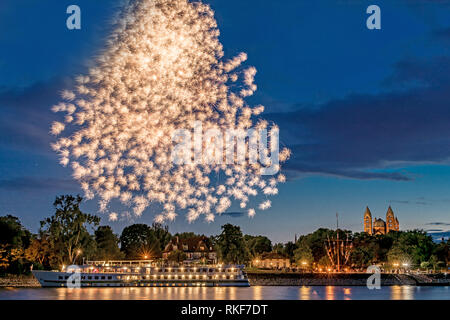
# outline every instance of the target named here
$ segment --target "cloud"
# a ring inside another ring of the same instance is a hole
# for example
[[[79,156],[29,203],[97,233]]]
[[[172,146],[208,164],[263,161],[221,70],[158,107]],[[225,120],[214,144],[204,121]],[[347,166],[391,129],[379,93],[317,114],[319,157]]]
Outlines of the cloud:
[[[431,222],[426,224],[427,225],[442,226],[450,226],[450,223],[444,222]]]
[[[417,205],[429,205],[429,203],[424,201],[410,200],[389,200],[390,203],[410,204]]]
[[[5,179],[0,180],[0,189],[11,191],[41,190],[68,190],[79,189],[78,184],[74,180],[68,179],[51,178],[37,177],[17,177],[19,178]]]
[[[59,78],[46,82],[40,82],[26,88],[12,88],[0,90],[0,145],[21,149],[25,148],[35,150],[42,152],[51,152],[50,143],[53,139],[49,133],[50,123],[58,117],[51,112],[51,106],[60,100],[59,94],[66,86],[69,83],[65,80]]]
[[[392,87],[391,92],[376,94],[355,94],[317,106],[303,107],[291,112],[268,113],[267,117],[280,125],[281,144],[285,144],[291,148],[293,155],[284,167],[293,177],[310,173],[332,175],[360,179],[387,179],[401,181],[407,181],[416,178],[402,168],[425,163],[430,164],[447,164],[450,157],[450,57],[438,57],[427,61],[410,59],[401,61],[394,66],[394,73],[383,83]]]
[[[224,212],[226,213],[222,213],[222,215],[225,215],[233,217],[240,217],[245,215],[245,213],[243,212]]]

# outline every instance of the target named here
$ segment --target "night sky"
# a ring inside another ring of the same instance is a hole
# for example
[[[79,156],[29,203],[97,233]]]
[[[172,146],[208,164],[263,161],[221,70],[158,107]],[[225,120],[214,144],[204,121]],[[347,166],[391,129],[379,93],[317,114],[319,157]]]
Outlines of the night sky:
[[[267,235],[275,242],[293,240],[295,234],[305,234],[321,227],[335,227],[335,212],[339,213],[341,227],[356,231],[362,231],[362,215],[367,204],[375,217],[384,217],[390,204],[399,219],[401,230],[418,228],[449,235],[450,224],[450,2],[441,0],[394,0],[384,1],[340,0],[320,1],[208,0],[216,15],[226,59],[243,51],[249,55],[246,64],[257,67],[256,83],[259,90],[248,101],[252,104],[263,104],[266,108],[263,117],[276,122],[280,126],[281,144],[290,148],[294,154],[284,167],[288,182],[280,186],[278,195],[271,198],[273,207],[249,219],[237,206],[211,224],[200,221],[188,225],[182,213],[169,227],[171,232],[191,231],[207,234],[219,234],[221,225],[227,222],[240,225],[245,233]],[[61,89],[70,88],[74,76],[85,73],[103,46],[114,16],[123,2],[115,0],[21,0],[1,0],[0,5],[0,215],[11,214],[19,217],[26,227],[36,233],[41,219],[52,214],[52,204],[56,194],[81,193],[78,183],[71,177],[71,169],[62,167],[49,145],[54,139],[49,133],[50,124],[57,119],[49,108],[59,102]],[[68,30],[66,8],[72,4],[80,5],[82,15],[82,30]],[[151,223],[156,213],[148,209],[140,219],[110,222],[102,215],[102,224],[110,224],[117,233],[130,223]],[[366,9],[371,3],[381,7],[381,30],[368,30]],[[83,204],[84,211],[97,214],[98,205],[96,199]]]

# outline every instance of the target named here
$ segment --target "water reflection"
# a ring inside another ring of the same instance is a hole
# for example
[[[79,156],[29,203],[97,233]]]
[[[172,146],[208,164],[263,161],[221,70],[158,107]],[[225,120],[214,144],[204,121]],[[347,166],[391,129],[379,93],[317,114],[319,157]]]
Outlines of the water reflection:
[[[216,300],[336,300],[406,300],[439,299],[450,300],[450,287],[429,287],[399,286],[383,287],[379,290],[370,290],[366,287],[310,286],[295,287],[291,286],[254,286],[249,288],[227,287],[142,287],[120,288],[84,288],[80,289],[60,288],[10,288],[0,289],[0,299],[16,299],[87,300]]]
[[[304,286],[300,288],[299,297],[300,300],[311,300],[311,291],[312,289],[313,288]]]
[[[420,287],[406,286],[392,286],[392,289],[391,300],[413,300],[414,298],[414,293],[417,291],[420,295]]]

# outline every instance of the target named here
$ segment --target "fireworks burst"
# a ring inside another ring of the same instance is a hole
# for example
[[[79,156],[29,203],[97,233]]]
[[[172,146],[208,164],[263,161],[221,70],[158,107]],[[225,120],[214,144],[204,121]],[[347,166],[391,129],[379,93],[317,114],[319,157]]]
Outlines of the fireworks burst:
[[[245,162],[237,164],[211,163],[177,165],[172,162],[171,155],[174,144],[171,134],[179,128],[192,128],[193,123],[200,121],[204,129],[213,128],[228,129],[269,128],[267,121],[252,119],[264,111],[262,106],[251,107],[243,100],[255,92],[254,76],[257,70],[252,67],[245,69],[239,67],[247,58],[245,52],[228,61],[223,61],[222,46],[218,39],[219,32],[211,7],[198,2],[192,3],[186,0],[143,0],[130,2],[118,20],[116,28],[108,40],[107,47],[87,74],[76,78],[76,87],[71,91],[63,91],[62,96],[64,101],[53,107],[53,112],[65,112],[65,120],[53,123],[51,133],[60,137],[51,147],[60,155],[60,164],[72,166],[74,178],[78,180],[88,199],[99,197],[100,211],[107,212],[110,201],[117,198],[138,217],[153,203],[159,203],[162,207],[161,213],[156,215],[155,221],[162,222],[175,219],[177,210],[186,210],[189,223],[202,216],[209,222],[229,208],[234,200],[239,202],[241,208],[247,208],[250,196],[255,196],[260,192],[267,196],[277,194],[277,183],[286,181],[281,173],[266,179],[260,174],[261,164]],[[285,149],[280,152],[280,163],[289,158],[290,151]],[[265,198],[258,206],[263,211],[271,206],[271,202]],[[114,212],[109,214],[110,220],[118,220],[118,214]],[[255,215],[255,210],[251,208],[246,210],[251,218]],[[203,142],[204,150],[209,147]],[[131,214],[125,211],[122,216]]]

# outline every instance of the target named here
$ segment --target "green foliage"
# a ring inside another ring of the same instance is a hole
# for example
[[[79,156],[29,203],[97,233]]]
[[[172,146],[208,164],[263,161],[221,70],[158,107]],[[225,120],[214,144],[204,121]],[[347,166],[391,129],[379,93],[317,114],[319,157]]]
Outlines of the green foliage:
[[[334,235],[334,231],[329,229],[321,228],[310,234],[301,236],[300,236],[297,242],[297,246],[302,242],[310,248],[315,261],[319,261],[322,257],[326,256],[326,251],[325,253],[324,245],[328,238]]]
[[[284,245],[284,246],[282,254],[283,254],[289,257],[291,261],[294,260],[294,251],[296,250],[297,246],[296,244],[290,241]]]
[[[270,252],[272,249],[272,244],[269,238],[268,238],[264,236],[257,236],[245,235],[244,237],[245,243],[252,257],[255,257],[265,252]]]
[[[0,217],[0,244],[8,246],[14,248],[26,248],[30,244],[31,238],[31,233],[23,227],[18,218],[11,215]]]
[[[436,245],[433,251],[433,255],[437,256],[437,260],[443,263],[445,268],[445,265],[449,265],[450,263],[450,239],[446,242],[443,241]]]
[[[295,249],[294,254],[294,260],[296,261],[297,265],[301,266],[303,262],[306,262],[309,267],[313,262],[314,261],[314,257],[310,248],[305,242],[300,242],[297,249]]]
[[[95,249],[95,243],[87,228],[89,226],[95,226],[99,224],[100,219],[96,216],[84,213],[80,209],[80,205],[82,201],[82,197],[78,195],[76,197],[68,195],[56,197],[54,204],[55,214],[41,222],[41,234],[47,238],[49,242],[51,255],[49,257],[49,263],[53,268],[57,268],[64,264],[73,264],[77,262],[76,260],[81,259],[81,254],[88,257]]]
[[[229,263],[242,264],[247,263],[250,258],[249,252],[244,239],[243,235],[239,226],[234,226],[230,224],[222,225],[222,233],[217,237],[216,242],[216,246],[218,250],[219,257],[221,261],[227,264]]]
[[[157,232],[152,228],[145,224],[134,224],[125,228],[120,236],[121,250],[125,255],[127,259],[145,259],[156,258],[161,256],[162,246],[160,241],[157,237]]]
[[[432,237],[420,230],[412,230],[414,231],[390,233],[384,237],[394,237],[394,242],[388,254],[387,261],[393,261],[394,258],[406,260],[412,265],[419,266],[421,262],[429,260],[433,252],[435,245],[432,240]]]
[[[323,268],[325,268],[331,266],[331,263],[328,257],[327,256],[323,256],[319,259],[318,264],[319,266]]]
[[[160,244],[160,250],[162,251],[172,238],[172,236],[169,232],[168,230],[168,226],[164,226],[161,224],[157,223],[153,223],[151,227],[150,228],[153,233],[158,240]]]
[[[114,234],[110,226],[100,226],[95,232],[96,251],[95,256],[95,260],[117,260],[123,258],[123,254],[120,250],[119,245],[119,241],[118,236]]]
[[[0,271],[11,273],[23,273],[27,271],[27,262],[24,256],[24,250],[30,245],[31,239],[31,233],[23,227],[18,218],[10,215],[0,217]]]
[[[193,232],[183,232],[181,233],[175,233],[177,234],[173,235],[173,239],[175,237],[177,237],[181,240],[183,240],[191,238],[200,237],[200,235]]]
[[[395,267],[397,263],[400,266],[405,263],[406,263],[411,266],[411,257],[405,249],[407,249],[398,244],[395,244],[389,251],[387,255],[387,259],[388,265],[391,267]]]
[[[51,254],[51,250],[50,243],[45,235],[43,235],[38,237],[34,237],[29,247],[25,251],[25,258],[29,261],[36,263],[43,267],[45,265],[49,266],[48,259]]]
[[[282,243],[276,243],[273,247],[272,251],[278,253],[283,254],[284,252],[284,244]]]
[[[183,251],[179,250],[174,250],[168,255],[167,259],[172,262],[182,263],[185,259],[186,261],[186,255]]]

